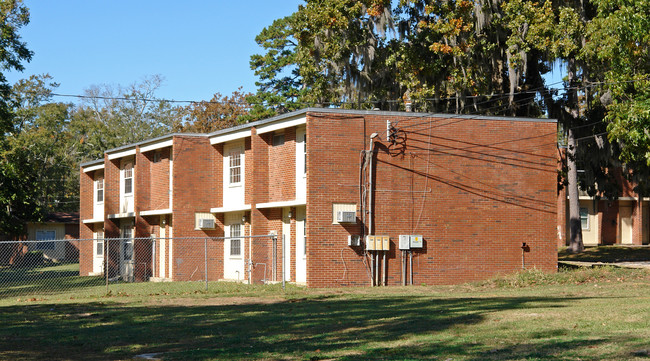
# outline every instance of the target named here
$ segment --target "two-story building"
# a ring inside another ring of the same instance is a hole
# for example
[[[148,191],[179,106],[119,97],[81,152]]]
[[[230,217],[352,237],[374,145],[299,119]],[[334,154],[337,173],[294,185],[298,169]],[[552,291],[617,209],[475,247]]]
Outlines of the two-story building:
[[[94,238],[95,243],[80,246],[81,275],[104,273],[104,259],[110,276],[131,280],[200,280],[206,273],[209,280],[282,281],[283,274],[286,281],[317,287],[381,284],[395,285],[408,282],[432,284],[464,282],[531,267],[554,272],[557,262],[556,121],[547,119],[513,118],[311,108],[207,134],[173,134],[105,151],[105,158],[81,164],[81,238]]]

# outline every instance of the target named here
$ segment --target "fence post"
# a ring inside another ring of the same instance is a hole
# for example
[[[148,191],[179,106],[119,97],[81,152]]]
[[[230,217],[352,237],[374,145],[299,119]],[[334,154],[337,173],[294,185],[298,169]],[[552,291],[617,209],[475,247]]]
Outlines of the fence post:
[[[207,251],[207,238],[208,237],[204,238],[204,269],[205,287],[205,291],[208,291],[208,272]]]
[[[109,292],[109,272],[108,267],[109,269],[108,258],[108,251],[110,250],[109,243],[110,241],[107,239],[105,239],[104,246],[104,266],[105,280],[106,294],[110,293]]]

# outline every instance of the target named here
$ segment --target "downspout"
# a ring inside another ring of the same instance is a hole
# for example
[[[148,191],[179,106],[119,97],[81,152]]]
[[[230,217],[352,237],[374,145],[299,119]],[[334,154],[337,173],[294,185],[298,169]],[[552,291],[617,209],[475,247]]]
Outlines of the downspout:
[[[374,139],[378,136],[378,133],[372,133],[370,136],[370,143],[368,152],[369,166],[369,178],[368,201],[368,235],[373,235],[373,226],[374,222],[373,213],[373,165],[374,143]],[[379,266],[378,261],[378,256],[377,251],[373,251],[372,256],[371,262],[375,264],[375,271],[373,274],[373,287],[379,283],[378,270]]]

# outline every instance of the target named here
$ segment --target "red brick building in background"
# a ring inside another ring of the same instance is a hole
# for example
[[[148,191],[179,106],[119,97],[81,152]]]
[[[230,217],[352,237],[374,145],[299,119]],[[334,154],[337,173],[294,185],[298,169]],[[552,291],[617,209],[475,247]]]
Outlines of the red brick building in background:
[[[207,269],[208,280],[281,281],[283,272],[286,281],[317,287],[364,286],[373,282],[397,286],[406,280],[419,284],[448,284],[482,279],[498,274],[532,267],[553,272],[557,266],[556,121],[540,119],[311,108],[207,134],[173,134],[106,151],[104,159],[81,164],[81,238],[96,238],[95,242],[80,248],[80,274],[99,274],[104,271],[101,261],[107,252],[109,275],[131,280],[198,280]],[[373,235],[386,236],[389,250],[374,250],[364,239],[371,227]],[[420,236],[421,248],[400,249],[400,236]],[[276,234],[277,238],[241,238],[237,237]],[[355,235],[362,237],[359,246],[354,243]],[[120,241],[103,241],[121,236]]]

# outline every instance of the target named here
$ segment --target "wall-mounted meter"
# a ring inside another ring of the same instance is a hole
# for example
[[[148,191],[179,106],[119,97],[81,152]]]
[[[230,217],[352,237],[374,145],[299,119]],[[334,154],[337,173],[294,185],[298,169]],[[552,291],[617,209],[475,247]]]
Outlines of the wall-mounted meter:
[[[390,249],[390,237],[388,236],[381,236],[382,250],[385,251],[389,251]]]
[[[410,247],[413,248],[422,248],[423,246],[423,239],[422,235],[410,235]]]
[[[366,250],[376,250],[376,245],[375,238],[377,238],[373,235],[370,235],[366,236]]]
[[[410,249],[410,235],[399,235],[399,249],[402,250],[406,250]]]
[[[356,235],[348,235],[348,246],[360,246],[360,236]]]

